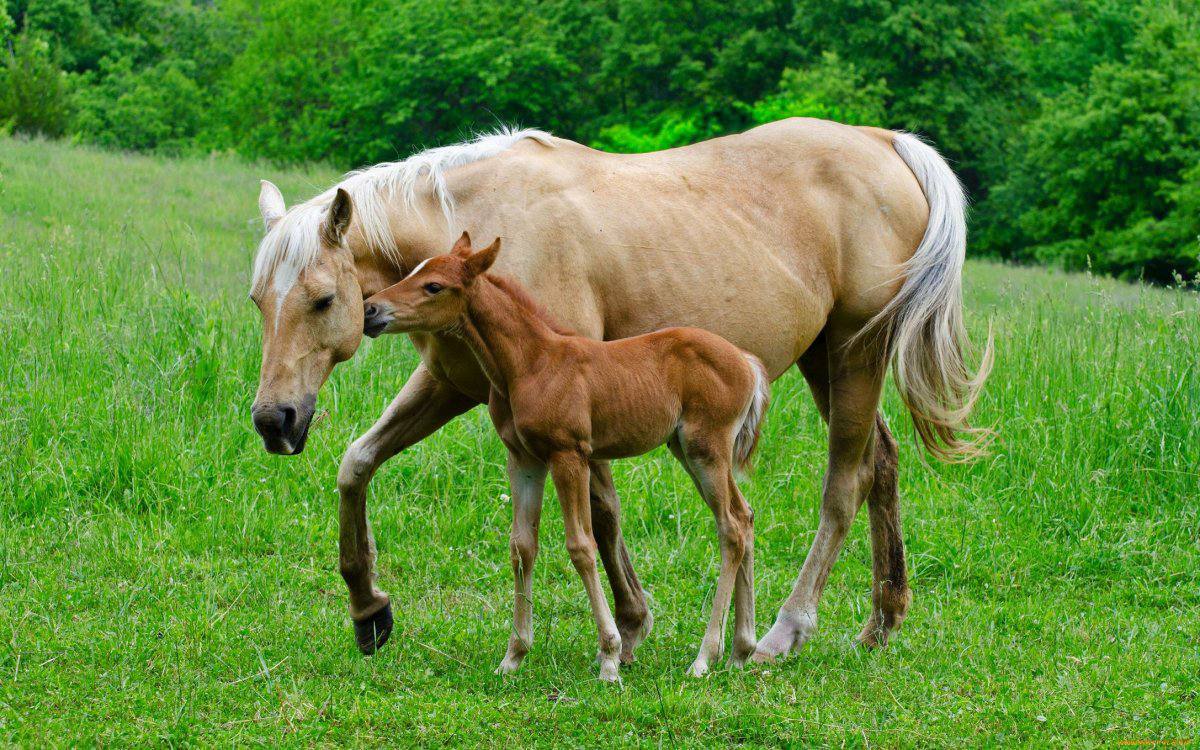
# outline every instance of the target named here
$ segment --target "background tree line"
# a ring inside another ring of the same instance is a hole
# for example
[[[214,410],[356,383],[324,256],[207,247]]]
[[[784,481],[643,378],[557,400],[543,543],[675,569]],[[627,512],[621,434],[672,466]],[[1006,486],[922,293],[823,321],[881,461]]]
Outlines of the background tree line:
[[[176,154],[227,151],[278,162],[327,161],[347,168],[400,156],[503,122],[533,125],[609,150],[640,151],[679,145],[796,114],[911,130],[928,135],[952,160],[974,198],[972,251],[1023,262],[1042,262],[1164,282],[1200,274],[1200,0],[686,0],[668,3],[649,0],[386,0],[338,3],[310,0],[0,0],[0,130],[65,137],[115,148]]]

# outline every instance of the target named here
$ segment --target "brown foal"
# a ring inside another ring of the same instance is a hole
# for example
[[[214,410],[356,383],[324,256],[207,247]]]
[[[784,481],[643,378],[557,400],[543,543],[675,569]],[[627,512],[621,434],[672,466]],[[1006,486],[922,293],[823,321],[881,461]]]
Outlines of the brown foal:
[[[621,639],[598,578],[589,499],[589,461],[638,456],[666,443],[688,472],[715,517],[720,543],[721,565],[709,623],[690,673],[702,676],[723,653],[725,623],[732,597],[735,601],[735,632],[731,659],[741,665],[755,650],[752,512],[736,485],[733,472],[746,466],[754,449],[768,398],[768,379],[761,361],[713,333],[694,328],[672,328],[607,343],[577,336],[553,323],[514,280],[486,274],[498,255],[500,240],[475,253],[465,232],[450,252],[422,263],[407,278],[367,299],[364,329],[369,336],[399,332],[453,333],[466,341],[490,382],[489,414],[509,453],[510,473],[541,488],[548,469],[553,478],[563,512],[567,548],[586,589],[599,634],[600,679],[617,681]],[[517,670],[532,641],[532,569],[536,555],[541,492],[515,492],[511,551],[515,580],[514,629],[498,673]]]

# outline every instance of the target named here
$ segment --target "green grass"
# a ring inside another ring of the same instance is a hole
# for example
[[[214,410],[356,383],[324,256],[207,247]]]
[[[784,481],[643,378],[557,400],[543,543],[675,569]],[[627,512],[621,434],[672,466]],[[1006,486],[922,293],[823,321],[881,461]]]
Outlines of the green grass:
[[[618,689],[594,681],[595,636],[585,598],[563,548],[557,506],[549,503],[535,588],[536,644],[518,677],[492,676],[507,639],[511,593],[502,448],[478,409],[387,464],[374,481],[370,506],[379,544],[381,581],[396,607],[396,634],[379,656],[363,659],[354,648],[336,561],[336,470],[341,452],[376,417],[415,364],[413,348],[400,336],[369,343],[325,385],[308,451],[294,460],[264,454],[247,418],[259,361],[259,317],[245,294],[257,234],[257,177],[270,175],[292,201],[332,182],[331,172],[281,172],[224,159],[177,161],[108,154],[56,144],[0,140],[0,741],[18,744],[246,744],[607,745],[645,744],[1097,745],[1132,740],[1200,739],[1200,544],[1200,308],[1195,295],[981,262],[968,264],[968,317],[978,335],[993,320],[999,362],[978,414],[1000,434],[992,456],[969,467],[923,466],[894,393],[884,406],[902,441],[901,494],[915,603],[900,638],[886,650],[867,654],[851,646],[868,608],[870,557],[865,512],[857,521],[822,602],[819,631],[799,657],[766,669],[718,672],[702,682],[684,677],[701,635],[717,560],[711,516],[664,451],[618,466],[627,535],[636,568],[653,599],[657,626]],[[744,488],[756,511],[760,635],[788,591],[814,533],[824,454],[823,429],[801,379],[794,373],[778,382],[756,471]]]

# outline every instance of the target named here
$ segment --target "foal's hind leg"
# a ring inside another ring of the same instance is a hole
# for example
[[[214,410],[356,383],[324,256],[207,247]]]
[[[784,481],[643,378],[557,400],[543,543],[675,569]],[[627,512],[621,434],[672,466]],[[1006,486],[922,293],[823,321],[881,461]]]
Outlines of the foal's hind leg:
[[[704,431],[689,430],[685,425],[681,441],[672,441],[672,450],[683,462],[702,496],[713,512],[718,532],[721,563],[709,621],[699,652],[688,672],[694,676],[704,676],[723,653],[725,624],[735,587],[739,589],[738,624],[736,642],[746,652],[746,627],[750,629],[749,639],[753,642],[753,601],[751,571],[743,568],[748,548],[753,542],[750,510],[734,484],[728,446],[732,444],[731,436]],[[744,583],[749,583],[749,602],[746,593]]]
[[[873,577],[871,614],[857,639],[865,647],[885,646],[890,635],[898,630],[907,613],[911,599],[907,579],[904,542],[902,535],[897,481],[898,459],[896,442],[881,413],[877,412],[875,419],[874,479],[867,499],[872,543],[872,567]],[[824,334],[810,346],[797,364],[808,384],[823,420],[829,422],[829,366]]]
[[[745,551],[741,564],[738,569],[734,593],[735,625],[731,660],[734,665],[741,666],[754,654],[757,645],[756,634],[754,577],[753,567],[754,559],[754,545],[753,512],[738,488],[731,474],[729,478],[730,492],[736,506],[740,506],[747,520],[745,539]]]
[[[780,609],[773,627],[758,644],[754,661],[765,661],[799,649],[815,630],[819,599],[857,510],[872,488],[875,474],[875,415],[879,402],[885,364],[875,347],[844,348],[845,337],[830,336],[828,340],[829,390],[829,454],[817,533],[791,594]]]

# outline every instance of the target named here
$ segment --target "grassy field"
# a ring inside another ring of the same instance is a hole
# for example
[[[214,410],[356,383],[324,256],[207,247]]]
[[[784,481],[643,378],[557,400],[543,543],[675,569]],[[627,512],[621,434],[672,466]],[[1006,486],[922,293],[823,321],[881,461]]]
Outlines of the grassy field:
[[[993,320],[999,360],[978,415],[1000,434],[991,457],[967,467],[923,466],[894,393],[885,408],[903,442],[900,483],[915,603],[901,635],[886,651],[866,653],[851,645],[869,607],[870,559],[865,513],[859,518],[826,592],[818,634],[797,658],[764,669],[717,672],[701,682],[684,676],[700,637],[718,559],[710,514],[664,451],[618,466],[627,534],[637,570],[652,596],[657,626],[618,689],[594,681],[595,637],[584,595],[565,552],[556,505],[549,503],[534,596],[537,641],[520,674],[507,680],[491,674],[507,643],[511,589],[502,448],[478,409],[386,465],[372,487],[381,581],[396,607],[396,634],[376,658],[362,658],[353,645],[336,558],[336,471],[341,451],[376,417],[415,364],[413,348],[400,336],[367,343],[325,386],[308,451],[294,459],[265,455],[248,421],[259,361],[259,321],[246,295],[251,255],[258,239],[257,178],[270,175],[293,201],[331,183],[331,172],[287,172],[221,159],[177,162],[0,138],[0,742],[17,744],[137,744],[710,745],[1100,745],[1145,740],[1200,740],[1200,306],[1195,295],[981,262],[968,264],[968,318],[978,334]],[[788,590],[815,531],[824,449],[823,429],[801,379],[794,373],[778,382],[756,472],[743,486],[756,511],[760,635]]]

